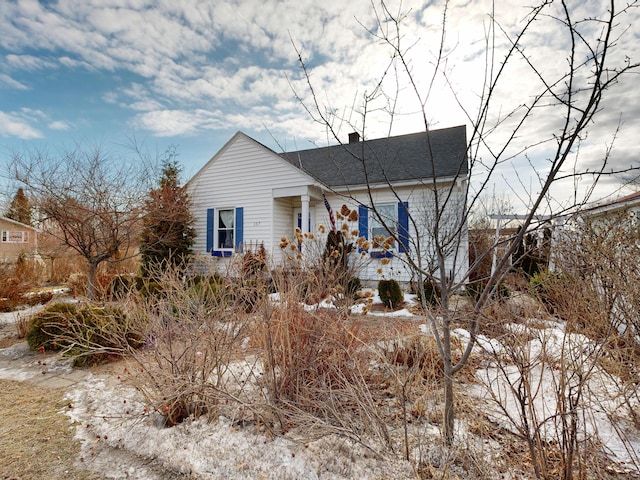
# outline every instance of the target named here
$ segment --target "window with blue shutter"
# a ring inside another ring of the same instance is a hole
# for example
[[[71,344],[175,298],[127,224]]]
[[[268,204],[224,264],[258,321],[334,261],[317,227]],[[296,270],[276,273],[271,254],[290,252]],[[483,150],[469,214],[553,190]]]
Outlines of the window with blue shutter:
[[[237,253],[243,251],[243,207],[237,207],[235,210],[235,249]]]
[[[206,249],[214,256],[221,257],[231,256],[234,252],[242,250],[243,238],[243,207],[211,209],[207,209]]]
[[[375,212],[370,219],[368,207],[363,206],[359,206],[359,229],[360,235],[369,240],[372,246],[369,252],[372,258],[388,258],[393,256],[393,251],[385,251],[382,246],[376,244],[376,240],[389,237],[388,228],[392,228],[398,242],[394,244],[391,250],[396,250],[400,253],[409,253],[409,217],[408,202],[399,202],[396,204],[385,204],[375,205]],[[385,227],[378,217],[378,214],[384,221]]]

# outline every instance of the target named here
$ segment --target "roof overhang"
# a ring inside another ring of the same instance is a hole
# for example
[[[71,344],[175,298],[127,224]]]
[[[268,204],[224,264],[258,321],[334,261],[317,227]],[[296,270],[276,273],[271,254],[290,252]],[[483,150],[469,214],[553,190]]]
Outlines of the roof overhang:
[[[378,190],[391,188],[414,187],[419,186],[428,188],[435,185],[439,186],[443,185],[452,184],[462,181],[466,181],[468,177],[461,175],[457,176],[432,178],[416,179],[401,181],[374,183],[370,184],[344,185],[328,187],[323,188],[340,193],[357,191]]]
[[[272,189],[272,197],[275,198],[297,197],[308,196],[315,200],[322,200],[322,190],[319,186],[315,185],[301,185],[299,186],[286,187],[276,188]]]

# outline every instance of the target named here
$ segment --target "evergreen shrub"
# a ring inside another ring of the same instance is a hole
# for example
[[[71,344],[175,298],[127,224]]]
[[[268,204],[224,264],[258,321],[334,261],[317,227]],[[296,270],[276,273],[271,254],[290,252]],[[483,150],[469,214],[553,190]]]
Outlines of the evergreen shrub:
[[[390,279],[392,280],[380,280],[378,283],[378,290],[381,301],[387,306],[391,308],[395,308],[403,303],[403,293],[399,284],[396,280]]]

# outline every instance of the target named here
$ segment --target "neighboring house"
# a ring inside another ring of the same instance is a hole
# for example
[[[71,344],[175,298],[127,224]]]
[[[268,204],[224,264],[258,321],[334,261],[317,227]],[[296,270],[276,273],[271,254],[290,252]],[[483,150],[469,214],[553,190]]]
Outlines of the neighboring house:
[[[580,218],[607,224],[623,220],[630,221],[632,225],[636,226],[640,225],[640,191],[611,201],[594,203],[580,210],[577,214]]]
[[[609,230],[613,228],[622,228],[626,231],[634,232],[637,237],[640,232],[640,191],[611,201],[598,201],[584,206],[575,212],[555,219],[554,224],[551,243],[551,259],[549,269],[554,270],[558,261],[558,246],[569,236],[575,235],[581,229],[580,225],[588,222],[596,233],[600,229]]]
[[[295,229],[318,236],[319,225],[331,226],[324,201],[325,195],[334,212],[339,212],[343,204],[359,213],[359,218],[348,225],[349,231],[358,230],[360,236],[370,239],[385,232],[371,210],[371,197],[376,207],[396,229],[400,241],[392,247],[394,258],[381,262],[387,255],[375,247],[364,254],[367,259],[359,276],[364,281],[376,281],[381,278],[379,269],[383,268],[384,277],[407,282],[413,277],[400,260],[403,255],[416,255],[414,239],[421,235],[423,257],[430,255],[430,245],[425,241],[427,229],[433,224],[434,188],[449,195],[445,219],[441,221],[443,237],[455,237],[455,246],[450,253],[445,266],[448,275],[458,277],[468,269],[468,248],[466,222],[453,226],[464,211],[468,177],[466,130],[464,126],[450,128],[361,142],[357,134],[350,134],[348,144],[278,154],[241,132],[236,133],[219,152],[208,161],[187,184],[193,202],[197,236],[194,251],[198,254],[205,254],[221,260],[248,249],[255,250],[262,243],[276,265],[286,257],[279,247],[282,237],[295,238]],[[344,220],[337,219],[337,228],[341,229]]]
[[[22,256],[27,259],[33,259],[37,254],[37,239],[38,229],[5,217],[0,217],[0,262],[11,263],[15,263]]]

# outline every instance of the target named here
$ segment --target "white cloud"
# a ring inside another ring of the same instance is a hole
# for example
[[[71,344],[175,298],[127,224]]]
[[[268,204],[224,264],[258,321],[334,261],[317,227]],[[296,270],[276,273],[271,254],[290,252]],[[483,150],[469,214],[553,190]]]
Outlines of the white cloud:
[[[32,56],[34,55],[21,55],[9,54],[5,57],[8,65],[16,70],[23,70],[28,72],[50,68],[56,68],[56,63],[47,58]]]
[[[0,111],[0,136],[5,137],[15,137],[24,140],[28,140],[42,138],[42,133],[32,126],[24,119],[14,113],[7,113]]]
[[[88,62],[84,61],[80,61],[66,56],[61,56],[58,60],[60,64],[66,67],[73,68],[85,68],[89,70],[94,70],[93,66]]]
[[[4,74],[0,74],[0,84],[4,84],[10,88],[20,90],[28,90],[29,88],[25,85],[19,81],[15,80],[9,76]]]
[[[53,121],[48,124],[48,128],[52,130],[62,131],[66,131],[70,129],[71,125],[66,122],[62,121]]]
[[[134,119],[134,126],[139,127],[152,132],[157,136],[162,137],[182,135],[192,135],[198,132],[204,125],[213,121],[213,115],[209,112],[202,111],[168,110],[158,110],[147,112],[136,115]]]

